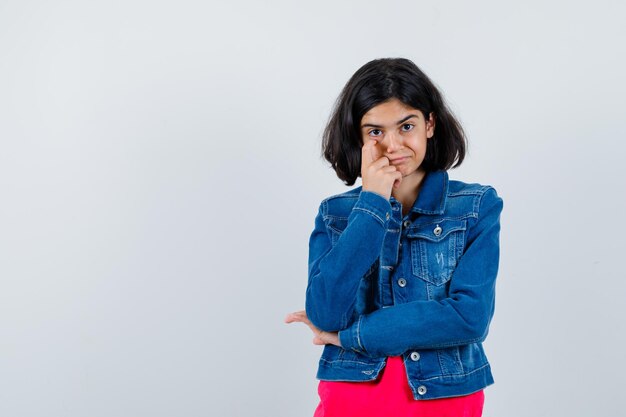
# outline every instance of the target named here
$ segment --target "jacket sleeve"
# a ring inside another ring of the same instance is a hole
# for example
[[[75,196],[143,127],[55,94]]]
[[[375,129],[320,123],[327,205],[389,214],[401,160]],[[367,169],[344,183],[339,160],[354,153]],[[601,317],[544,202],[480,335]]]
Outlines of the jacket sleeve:
[[[384,237],[391,214],[391,203],[381,195],[370,191],[361,191],[358,199],[348,217],[347,225],[333,247],[325,221],[327,213],[327,199],[321,203],[315,221],[314,229],[310,236],[309,243],[308,275],[305,308],[309,320],[318,328],[325,331],[336,331],[347,328],[353,318],[354,306],[358,287],[361,279],[379,256],[381,251]]]
[[[499,246],[500,214],[504,204],[493,187],[489,187],[482,195],[477,219],[468,236],[465,251],[459,260],[451,278],[448,297],[441,300],[420,300],[392,306],[359,316],[351,326],[339,332],[341,346],[372,357],[398,355],[410,349],[426,349],[443,348],[483,341],[487,336],[489,325],[495,311],[495,285],[499,261]]]

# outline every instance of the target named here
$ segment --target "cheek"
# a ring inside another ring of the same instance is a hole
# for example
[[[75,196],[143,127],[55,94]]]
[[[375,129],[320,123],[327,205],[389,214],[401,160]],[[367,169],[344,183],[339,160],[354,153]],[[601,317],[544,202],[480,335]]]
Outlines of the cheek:
[[[420,135],[416,135],[414,136],[410,136],[412,137],[407,140],[406,144],[410,147],[415,151],[419,153],[423,153],[426,149],[427,143],[425,136]]]

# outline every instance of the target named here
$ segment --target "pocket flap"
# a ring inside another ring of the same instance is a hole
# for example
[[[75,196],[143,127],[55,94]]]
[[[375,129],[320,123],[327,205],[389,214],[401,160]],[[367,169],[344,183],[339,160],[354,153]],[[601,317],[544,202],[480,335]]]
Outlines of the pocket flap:
[[[466,220],[446,219],[439,220],[441,221],[424,224],[414,225],[407,230],[407,238],[423,238],[434,242],[438,242],[446,238],[450,233],[462,230],[466,230]]]
[[[327,219],[327,227],[331,230],[338,234],[341,234],[347,226],[348,220],[347,218],[343,217],[328,216]]]

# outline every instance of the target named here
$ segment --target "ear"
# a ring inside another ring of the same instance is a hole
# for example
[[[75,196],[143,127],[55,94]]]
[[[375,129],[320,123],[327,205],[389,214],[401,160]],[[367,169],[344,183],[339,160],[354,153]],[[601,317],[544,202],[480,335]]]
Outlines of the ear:
[[[434,134],[435,127],[436,121],[435,123],[436,117],[433,111],[429,115],[429,119],[426,123],[426,128],[427,138],[432,138]]]

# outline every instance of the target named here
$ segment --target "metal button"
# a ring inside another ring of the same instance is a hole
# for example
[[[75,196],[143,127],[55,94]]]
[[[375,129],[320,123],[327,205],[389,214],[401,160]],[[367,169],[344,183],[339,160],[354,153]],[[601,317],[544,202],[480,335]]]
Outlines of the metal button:
[[[426,387],[422,385],[418,387],[418,394],[423,395],[427,392],[427,391]]]
[[[405,228],[409,227],[411,223],[409,220],[405,220],[403,224]]]
[[[436,235],[434,236],[439,236],[441,234],[442,230],[442,229],[437,223],[437,225],[433,231],[433,233]]]
[[[411,360],[416,361],[418,361],[420,358],[420,354],[417,352],[415,351],[410,354],[410,356]]]
[[[391,215],[387,212],[385,216],[386,220],[389,220],[390,216]]]
[[[399,287],[405,287],[407,283],[406,279],[402,278],[401,278],[397,280]]]

